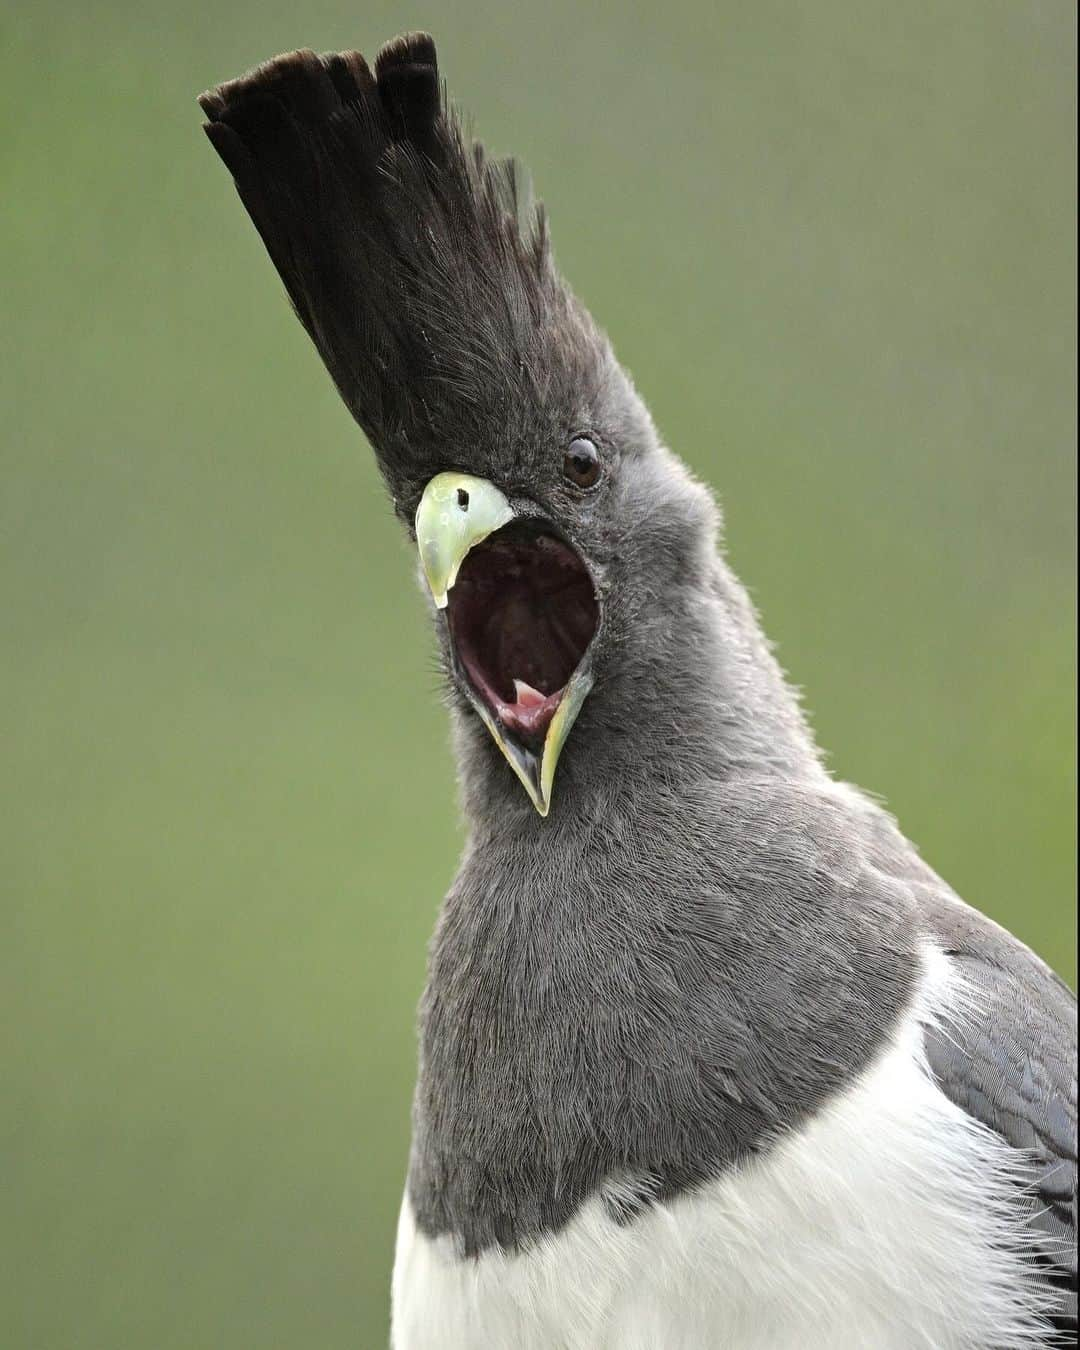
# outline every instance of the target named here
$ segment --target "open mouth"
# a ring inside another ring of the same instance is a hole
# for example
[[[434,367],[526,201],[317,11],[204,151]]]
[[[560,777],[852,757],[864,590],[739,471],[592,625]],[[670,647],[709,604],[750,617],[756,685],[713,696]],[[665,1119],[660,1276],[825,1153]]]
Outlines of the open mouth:
[[[567,543],[524,522],[514,522],[491,534],[467,553],[448,598],[448,621],[458,663],[476,693],[507,733],[528,749],[538,751],[569,684],[598,628],[599,610],[591,579],[578,554]]]

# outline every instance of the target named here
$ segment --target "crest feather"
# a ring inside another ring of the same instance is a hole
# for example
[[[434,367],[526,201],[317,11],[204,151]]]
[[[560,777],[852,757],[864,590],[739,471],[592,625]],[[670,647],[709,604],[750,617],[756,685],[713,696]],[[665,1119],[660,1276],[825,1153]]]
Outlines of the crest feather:
[[[561,373],[575,380],[596,364],[602,345],[587,315],[565,288],[554,268],[545,220],[513,161],[492,159],[466,135],[441,86],[434,41],[425,33],[400,36],[379,51],[372,69],[358,51],[319,56],[307,49],[283,55],[201,96],[207,136],[230,171],[292,302],[346,403],[375,447],[385,471],[424,470],[424,463],[447,439],[476,437],[498,419],[517,414]]]

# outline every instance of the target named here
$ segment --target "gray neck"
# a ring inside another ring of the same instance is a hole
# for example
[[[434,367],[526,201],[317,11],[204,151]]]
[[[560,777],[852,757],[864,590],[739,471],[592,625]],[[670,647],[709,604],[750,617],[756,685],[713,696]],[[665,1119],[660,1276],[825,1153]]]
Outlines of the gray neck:
[[[494,1245],[513,1250],[565,1225],[584,1203],[599,1196],[613,1223],[630,1223],[641,1210],[718,1175],[805,1117],[871,1059],[908,997],[915,961],[906,912],[890,893],[885,904],[855,874],[862,858],[886,850],[880,866],[905,868],[904,846],[877,812],[849,813],[830,790],[801,713],[762,637],[745,593],[723,563],[711,557],[619,634],[619,674],[600,671],[559,766],[551,815],[542,821],[475,717],[455,717],[469,841],[433,938],[420,1022],[420,1070],[414,1107],[409,1196],[422,1231],[450,1237],[463,1255]],[[825,886],[860,896],[831,904]]]
[[[562,830],[603,810],[635,815],[657,794],[667,795],[676,787],[746,775],[781,775],[788,779],[820,778],[825,770],[796,696],[770,649],[744,587],[721,557],[711,552],[699,575],[688,575],[683,585],[669,588],[665,605],[642,609],[620,638],[617,669],[599,668],[597,682],[573,728],[558,767],[551,816],[541,821],[477,718],[465,709],[455,709],[455,738],[466,818],[471,837]]]

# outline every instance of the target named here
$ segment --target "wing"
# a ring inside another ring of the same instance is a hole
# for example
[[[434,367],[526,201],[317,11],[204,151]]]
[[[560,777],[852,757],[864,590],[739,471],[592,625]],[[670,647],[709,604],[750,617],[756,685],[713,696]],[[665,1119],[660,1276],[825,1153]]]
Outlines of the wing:
[[[1036,1160],[1036,1181],[1031,1200],[1031,1226],[1037,1237],[1038,1258],[1061,1297],[1055,1323],[1064,1344],[1077,1344],[1077,1018],[1075,997],[1058,977],[1025,946],[978,913],[940,893],[923,910],[931,932],[960,971],[974,994],[957,1038],[946,1028],[928,1030],[927,1049],[930,1065],[943,1092],[963,1110]]]

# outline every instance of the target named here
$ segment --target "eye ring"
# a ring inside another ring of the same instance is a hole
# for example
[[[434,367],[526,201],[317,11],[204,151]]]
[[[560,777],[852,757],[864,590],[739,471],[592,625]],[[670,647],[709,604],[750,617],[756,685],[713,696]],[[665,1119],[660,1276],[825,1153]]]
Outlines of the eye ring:
[[[599,450],[592,440],[584,436],[578,436],[573,439],[566,448],[563,461],[563,474],[565,478],[579,488],[588,489],[594,486],[598,482],[602,468]]]

